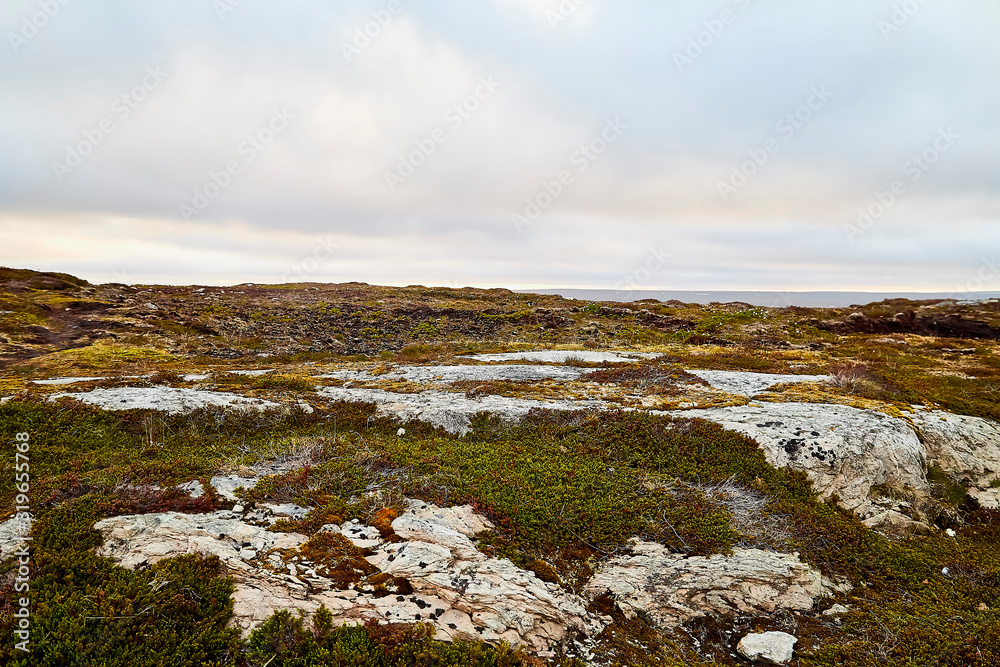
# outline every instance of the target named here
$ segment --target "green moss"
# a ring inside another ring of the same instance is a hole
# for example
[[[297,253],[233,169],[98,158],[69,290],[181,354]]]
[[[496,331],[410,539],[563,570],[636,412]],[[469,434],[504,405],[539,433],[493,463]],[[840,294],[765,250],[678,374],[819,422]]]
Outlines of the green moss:
[[[228,411],[217,408],[205,408],[186,415],[172,415],[140,410],[110,413],[71,401],[56,403],[14,400],[0,406],[0,438],[12,442],[15,433],[26,432],[31,434],[33,496],[39,503],[94,489],[113,489],[123,483],[169,486],[216,474],[224,463],[235,461],[250,465],[267,456],[282,456],[298,447],[303,440],[324,435],[336,417],[343,428],[358,428],[372,411],[371,406],[348,406],[332,415],[318,411],[312,415],[299,411]],[[0,476],[0,500],[6,508],[14,494],[12,475]]]
[[[936,486],[941,498],[946,502],[955,507],[960,506],[966,498],[968,491],[968,487],[955,481],[938,465],[930,465],[927,471],[927,479],[931,484]]]
[[[440,328],[434,323],[429,321],[425,321],[412,328],[409,333],[414,339],[425,339],[434,338],[440,335]]]
[[[117,372],[121,372],[125,369],[139,365],[157,365],[164,364],[177,360],[172,355],[162,350],[151,347],[144,347],[98,342],[90,346],[48,354],[35,360],[39,366],[53,372],[67,372],[73,370],[102,370],[113,369]]]
[[[235,373],[216,374],[212,381],[223,387],[230,386],[240,386],[260,390],[271,390],[298,393],[314,392],[316,388],[316,382],[307,376],[278,373],[259,376],[253,376]]]
[[[713,313],[707,317],[698,322],[694,330],[698,333],[715,333],[721,330],[730,328],[734,325],[754,321],[764,321],[770,318],[770,314],[766,309],[760,308],[754,308],[733,312],[726,311]]]
[[[162,561],[143,571],[128,571],[88,551],[99,544],[99,536],[91,526],[105,514],[105,499],[88,497],[41,514],[33,529],[31,591],[32,608],[30,652],[16,651],[11,643],[14,619],[8,607],[0,615],[0,630],[7,639],[0,644],[0,662],[13,667],[40,667],[93,664],[128,667],[190,664],[209,665],[230,664],[240,648],[238,632],[225,627],[231,613],[232,581],[222,576],[218,559],[188,555]],[[12,595],[10,583],[4,586],[3,597]]]
[[[999,512],[965,515],[957,540],[938,533],[894,543],[866,528],[853,513],[819,500],[804,474],[770,466],[755,441],[707,422],[633,412],[534,413],[517,425],[479,415],[470,434],[460,439],[421,423],[406,424],[406,436],[397,437],[398,423],[377,418],[374,405],[337,403],[310,414],[204,410],[178,417],[143,411],[107,413],[87,407],[14,400],[0,407],[0,439],[25,431],[32,433],[32,484],[40,517],[35,535],[40,570],[38,620],[47,640],[29,664],[60,665],[73,650],[98,664],[258,664],[324,664],[330,655],[350,665],[395,656],[396,664],[489,664],[516,654],[475,644],[447,646],[398,628],[391,629],[400,653],[389,653],[376,627],[333,631],[320,614],[310,629],[292,615],[278,615],[244,648],[224,629],[229,586],[212,560],[173,559],[139,574],[121,570],[89,551],[98,541],[91,525],[106,514],[212,510],[220,504],[210,493],[197,502],[176,491],[108,493],[121,482],[169,485],[214,474],[224,462],[252,463],[310,449],[309,466],[265,479],[242,496],[249,502],[296,502],[312,509],[305,519],[285,527],[312,536],[301,554],[320,566],[333,566],[342,586],[384,593],[407,585],[365,568],[363,554],[341,539],[316,532],[321,525],[357,518],[374,525],[389,540],[404,497],[416,497],[444,505],[469,503],[492,520],[497,529],[481,536],[479,547],[489,555],[506,556],[545,579],[574,590],[609,553],[622,551],[633,536],[656,541],[684,554],[725,553],[741,541],[724,503],[711,493],[710,486],[727,480],[766,499],[766,514],[780,518],[792,549],[829,576],[847,575],[858,587],[840,600],[856,609],[838,630],[803,624],[799,657],[804,665],[870,665],[874,659],[889,665],[998,665],[996,599],[1000,599]],[[609,665],[699,664],[680,636],[665,636],[640,617],[628,619],[613,612],[615,622],[601,639]],[[170,586],[155,592],[157,574],[186,584],[202,601]],[[13,491],[10,476],[0,478],[0,499],[9,507]],[[176,628],[145,607],[178,613]],[[145,635],[165,637],[164,648],[152,647]],[[947,489],[943,473],[932,470],[929,477]]]
[[[307,626],[305,620],[286,611],[278,612],[253,634],[248,643],[247,658],[255,665],[269,664],[274,667],[304,667],[314,665],[350,665],[354,667],[386,667],[390,665],[457,667],[521,667],[534,663],[526,655],[503,644],[493,647],[478,643],[459,641],[449,644],[432,641],[433,630],[430,626],[420,625],[408,627],[370,625],[333,627],[331,613],[322,607]],[[572,667],[567,661],[563,667]]]

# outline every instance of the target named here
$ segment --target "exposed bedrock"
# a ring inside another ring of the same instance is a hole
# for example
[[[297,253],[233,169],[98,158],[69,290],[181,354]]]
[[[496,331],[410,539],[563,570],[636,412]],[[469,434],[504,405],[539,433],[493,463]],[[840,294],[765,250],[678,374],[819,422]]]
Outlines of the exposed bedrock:
[[[735,549],[730,556],[689,557],[671,552],[661,545],[637,540],[633,542],[632,554],[613,558],[600,567],[585,589],[585,594],[592,598],[609,593],[628,617],[645,612],[659,627],[670,628],[705,615],[719,616],[770,613],[779,609],[808,610],[820,599],[833,593],[837,589],[816,570],[799,560],[798,556],[754,549]]]
[[[490,525],[466,506],[442,509],[413,500],[408,511],[391,523],[401,542],[381,541],[377,530],[350,524],[325,527],[325,532],[338,532],[359,546],[375,549],[368,562],[389,576],[406,578],[413,590],[398,594],[371,593],[360,590],[337,590],[334,582],[314,573],[307,564],[274,557],[282,550],[294,550],[306,542],[305,535],[274,533],[246,522],[242,516],[228,512],[194,515],[172,513],[108,518],[95,525],[106,541],[97,552],[133,569],[168,557],[197,552],[218,555],[236,579],[233,624],[246,633],[259,626],[275,611],[301,609],[311,614],[325,604],[339,624],[373,620],[433,623],[439,639],[469,638],[495,642],[502,640],[543,652],[575,633],[590,634],[601,631],[602,622],[587,615],[584,600],[537,578],[534,573],[522,570],[506,559],[489,558],[477,550],[471,537]]]

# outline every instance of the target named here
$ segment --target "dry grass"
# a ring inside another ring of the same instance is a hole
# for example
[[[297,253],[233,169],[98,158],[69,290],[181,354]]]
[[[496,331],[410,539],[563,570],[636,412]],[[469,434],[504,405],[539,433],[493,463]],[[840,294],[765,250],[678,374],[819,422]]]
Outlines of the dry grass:
[[[879,379],[865,363],[846,363],[835,366],[830,369],[830,384],[845,390],[852,395],[875,399],[884,396],[886,392]]]

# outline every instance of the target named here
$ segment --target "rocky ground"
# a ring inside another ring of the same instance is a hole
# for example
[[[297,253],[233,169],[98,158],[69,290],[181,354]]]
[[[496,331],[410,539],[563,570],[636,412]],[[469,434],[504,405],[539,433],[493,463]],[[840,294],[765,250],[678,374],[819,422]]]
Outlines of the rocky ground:
[[[365,624],[370,651],[442,652],[438,664],[785,664],[995,664],[1000,658],[1000,563],[993,550],[1000,525],[1000,303],[888,302],[841,310],[751,308],[745,304],[585,303],[500,290],[385,288],[359,284],[213,287],[93,286],[70,276],[1,269],[0,412],[5,438],[30,434],[32,524],[15,515],[15,479],[0,480],[7,515],[0,526],[5,601],[13,597],[21,538],[33,537],[37,638],[30,664],[59,664],[68,651],[98,662],[100,637],[144,648],[144,636],[172,636],[185,619],[207,631],[157,658],[135,653],[127,664],[289,664],[306,656],[331,665],[349,637],[322,628]],[[0,611],[12,631],[14,607],[8,600]]]

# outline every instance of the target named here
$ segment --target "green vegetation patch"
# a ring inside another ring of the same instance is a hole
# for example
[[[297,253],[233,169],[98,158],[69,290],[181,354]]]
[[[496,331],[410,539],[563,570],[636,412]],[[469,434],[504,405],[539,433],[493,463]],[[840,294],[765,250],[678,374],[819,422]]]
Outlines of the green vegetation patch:
[[[225,628],[232,610],[233,581],[222,576],[219,559],[188,555],[162,561],[145,570],[132,572],[90,552],[101,542],[92,525],[106,514],[108,498],[90,496],[42,513],[33,528],[31,587],[32,612],[30,653],[16,650],[12,644],[14,624],[12,583],[3,587],[4,606],[0,607],[0,631],[5,639],[0,645],[0,663],[17,667],[59,667],[96,664],[134,667],[170,665],[228,665],[240,651],[239,632]]]
[[[373,405],[336,402],[312,413],[203,410],[177,417],[146,411],[108,413],[84,406],[13,400],[0,408],[0,436],[9,442],[17,431],[32,433],[32,490],[38,521],[34,527],[37,650],[26,660],[4,649],[5,665],[146,664],[322,665],[329,664],[424,665],[533,664],[530,659],[505,647],[432,642],[421,628],[332,628],[328,616],[318,613],[309,624],[291,614],[277,614],[245,644],[226,629],[231,587],[215,560],[189,556],[167,560],[144,572],[129,572],[93,555],[95,521],[112,514],[176,511],[199,512],[224,507],[208,487],[205,498],[193,500],[178,492],[135,489],[143,483],[164,486],[211,476],[224,466],[250,465],[269,459],[298,461],[290,472],[266,478],[243,495],[246,502],[296,502],[311,509],[303,520],[276,527],[310,535],[304,554],[342,579],[339,585],[386,593],[405,590],[406,581],[381,580],[352,545],[317,531],[324,524],[362,518],[391,540],[391,522],[411,496],[446,506],[470,503],[497,526],[479,538],[483,552],[506,558],[574,591],[605,558],[624,552],[631,537],[656,541],[687,555],[723,553],[757,539],[716,491],[720,485],[758,499],[761,521],[781,521],[783,551],[795,550],[830,577],[847,576],[856,588],[837,600],[852,607],[841,628],[808,623],[798,630],[802,665],[992,665],[999,664],[1000,512],[960,514],[957,539],[936,531],[894,543],[864,526],[855,515],[817,497],[805,474],[770,466],[755,441],[709,422],[633,412],[535,412],[518,425],[478,415],[468,436],[459,438],[422,423],[405,423],[405,435],[397,436],[398,423],[378,418]],[[612,603],[604,612],[616,620],[601,641],[609,665],[699,664],[684,645],[684,636],[659,634],[642,618],[618,618]],[[9,508],[13,496],[12,477],[0,479],[0,499]],[[0,606],[0,630],[10,635],[13,606]],[[2,599],[12,599],[8,580]]]

